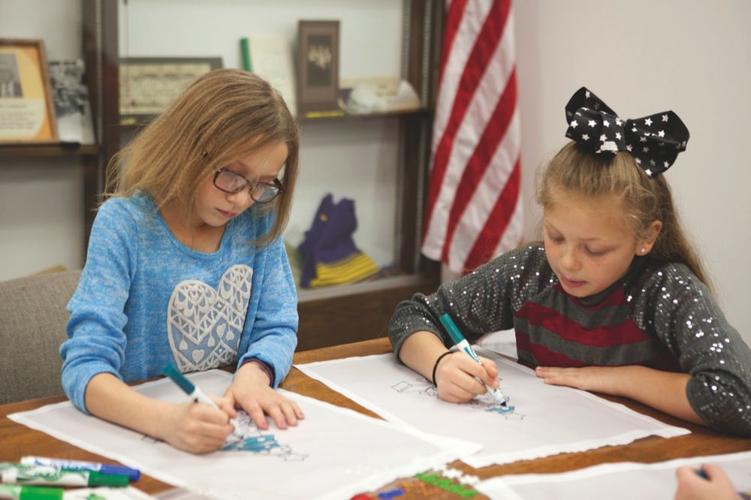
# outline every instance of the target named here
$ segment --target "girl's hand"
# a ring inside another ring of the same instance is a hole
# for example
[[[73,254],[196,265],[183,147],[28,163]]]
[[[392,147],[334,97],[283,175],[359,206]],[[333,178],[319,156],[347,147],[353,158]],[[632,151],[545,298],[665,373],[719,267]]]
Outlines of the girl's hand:
[[[435,379],[439,398],[448,402],[457,403],[464,403],[487,391],[481,380],[489,386],[495,388],[498,384],[496,380],[497,374],[497,369],[493,361],[480,357],[481,364],[477,363],[465,354],[458,351],[442,358],[435,370]]]
[[[216,451],[223,445],[226,438],[231,434],[233,427],[229,423],[229,419],[234,415],[234,411],[230,415],[224,410],[216,409],[204,404],[191,402],[177,405],[170,405],[170,409],[161,421],[159,437],[176,448],[193,453],[200,454]],[[218,401],[221,407],[226,407],[226,402]]]
[[[265,415],[269,415],[279,429],[285,429],[289,426],[295,426],[299,420],[304,419],[304,414],[297,404],[282,396],[271,387],[268,375],[255,362],[247,362],[236,372],[234,380],[225,395],[233,406],[239,406],[247,412],[259,429],[268,429],[268,423]]]
[[[565,386],[591,391],[614,395],[619,395],[618,384],[620,377],[625,376],[624,367],[618,366],[611,367],[590,366],[578,368],[546,367],[537,367],[535,370],[535,375],[547,384]]]
[[[677,469],[676,473],[678,484],[675,495],[675,500],[726,500],[737,499],[738,495],[735,490],[728,476],[720,467],[712,465],[706,465],[702,467],[709,479],[705,479],[698,475],[692,467],[684,466]]]

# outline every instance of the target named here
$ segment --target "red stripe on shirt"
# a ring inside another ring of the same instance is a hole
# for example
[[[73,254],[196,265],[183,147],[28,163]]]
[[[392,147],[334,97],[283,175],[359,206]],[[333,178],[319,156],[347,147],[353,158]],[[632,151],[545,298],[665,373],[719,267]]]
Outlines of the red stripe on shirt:
[[[574,367],[578,367],[587,366],[587,364],[577,360],[572,359],[562,354],[550,350],[543,345],[532,343],[526,333],[517,331],[516,335],[518,351],[527,351],[532,355],[539,366]]]
[[[604,347],[642,342],[650,338],[629,318],[617,325],[607,325],[591,328],[587,328],[573,320],[564,316],[556,310],[536,303],[528,302],[517,312],[516,316],[527,320],[530,325],[541,327],[556,334],[563,340],[574,342],[587,346]]]

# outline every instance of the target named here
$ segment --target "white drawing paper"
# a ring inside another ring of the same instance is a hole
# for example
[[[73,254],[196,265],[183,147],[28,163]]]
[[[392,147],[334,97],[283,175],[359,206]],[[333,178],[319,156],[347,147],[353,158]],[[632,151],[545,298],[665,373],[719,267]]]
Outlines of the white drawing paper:
[[[557,500],[577,500],[591,498],[608,498],[608,500],[657,499],[673,499],[677,486],[676,469],[681,466],[690,466],[697,469],[703,464],[709,463],[721,466],[730,477],[736,491],[748,495],[751,491],[751,451],[731,454],[699,457],[649,464],[628,462],[599,465],[565,473],[512,475],[503,476],[480,482],[475,488],[493,499],[526,500],[545,500],[553,498]]]
[[[502,389],[514,411],[503,411],[486,395],[467,404],[452,404],[438,399],[431,384],[413,371],[396,362],[392,353],[296,365],[305,374],[322,382],[390,421],[433,434],[448,436],[482,444],[482,451],[462,460],[475,468],[495,463],[507,463],[565,452],[581,451],[603,446],[624,444],[649,435],[668,437],[690,433],[687,429],[671,426],[581,390],[544,384],[530,369],[497,356],[493,357],[499,368]]]
[[[68,402],[50,405],[31,411],[9,415],[10,419],[92,452],[112,458],[164,482],[212,497],[227,499],[261,498],[265,499],[348,498],[359,492],[375,489],[399,477],[408,476],[475,452],[480,446],[456,440],[447,440],[400,428],[370,417],[291,392],[280,390],[285,396],[298,403],[306,417],[297,426],[282,430],[272,427],[265,431],[258,430],[246,416],[240,416],[235,433],[222,450],[206,455],[195,455],[180,451],[165,443],[79,412]],[[137,391],[150,397],[171,402],[185,402],[186,395],[170,380],[162,379],[135,387]],[[217,370],[187,375],[189,379],[207,393],[221,395],[231,382],[231,374]]]
[[[518,356],[516,345],[515,331],[513,329],[494,332],[485,335],[477,341],[477,346],[476,353],[481,356],[489,357],[484,353],[483,349],[504,355],[512,359],[517,360]]]

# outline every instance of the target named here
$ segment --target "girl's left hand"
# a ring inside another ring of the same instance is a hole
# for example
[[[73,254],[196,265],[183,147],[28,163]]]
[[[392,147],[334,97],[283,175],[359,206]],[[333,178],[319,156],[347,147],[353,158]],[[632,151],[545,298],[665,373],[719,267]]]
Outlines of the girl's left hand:
[[[626,374],[622,373],[624,367],[617,366],[613,367],[590,366],[586,367],[574,368],[552,367],[537,367],[535,370],[535,375],[547,384],[565,386],[596,392],[607,394],[617,395],[618,391],[618,382],[620,378]]]
[[[298,421],[304,418],[304,414],[296,403],[285,398],[272,388],[267,374],[254,362],[247,362],[236,372],[233,382],[225,394],[233,406],[238,406],[247,412],[258,428],[264,430],[268,428],[267,415],[273,419],[278,429],[285,429],[289,426],[296,426]]]

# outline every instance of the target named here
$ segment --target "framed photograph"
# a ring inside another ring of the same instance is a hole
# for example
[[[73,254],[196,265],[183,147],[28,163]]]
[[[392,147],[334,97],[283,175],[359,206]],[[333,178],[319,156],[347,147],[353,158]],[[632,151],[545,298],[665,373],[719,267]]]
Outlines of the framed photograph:
[[[338,110],[339,76],[339,21],[310,21],[300,20],[298,26],[298,59],[297,63],[298,83],[298,107],[303,115],[313,112],[322,112]]]
[[[35,142],[58,142],[56,123],[43,40],[0,39],[0,142],[5,143]]]
[[[93,122],[87,87],[85,83],[85,72],[83,59],[67,60],[49,61],[49,71],[56,117],[58,136],[60,142],[75,143],[83,145],[91,145],[96,144],[95,135],[93,129]]]
[[[119,74],[120,116],[121,125],[141,125],[146,123],[165,109],[195,79],[208,71],[222,67],[222,59],[218,57],[199,58],[165,57],[120,58]]]

